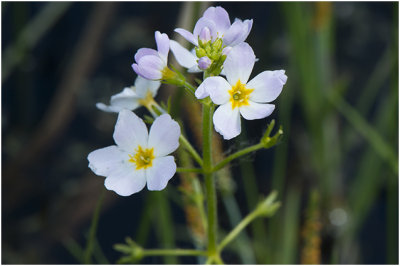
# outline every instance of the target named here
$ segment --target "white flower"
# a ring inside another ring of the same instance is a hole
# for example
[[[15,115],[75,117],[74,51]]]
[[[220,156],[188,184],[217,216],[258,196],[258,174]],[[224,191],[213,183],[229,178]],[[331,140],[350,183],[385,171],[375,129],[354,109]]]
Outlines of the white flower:
[[[93,151],[88,155],[89,167],[96,175],[105,176],[105,187],[110,190],[114,191],[121,196],[128,196],[143,189],[146,184],[149,190],[161,190],[165,188],[168,182],[176,172],[176,165],[174,161],[174,156],[167,156],[179,147],[180,126],[167,114],[163,114],[154,120],[149,133],[144,122],[132,112],[127,110],[122,110],[119,114],[113,135],[116,145],[114,145]]]
[[[259,74],[248,82],[249,77],[253,68],[255,61],[255,56],[251,47],[246,42],[232,48],[224,63],[224,68],[227,80],[221,77],[210,77],[204,80],[195,93],[197,99],[203,99],[209,95],[212,101],[216,104],[221,105],[214,113],[213,119],[215,130],[221,134],[226,139],[231,139],[240,134],[241,130],[240,113],[246,120],[260,119],[269,116],[273,111],[275,107],[273,104],[267,104],[277,98],[281,92],[284,84],[286,83],[287,77],[284,70],[270,71],[265,71]]]
[[[111,95],[110,105],[106,105],[103,103],[97,103],[96,106],[99,109],[106,112],[119,112],[124,109],[127,109],[132,111],[141,106],[144,106],[156,96],[161,83],[157,81],[148,80],[139,76],[135,80],[135,87],[127,87],[121,92],[112,96]]]

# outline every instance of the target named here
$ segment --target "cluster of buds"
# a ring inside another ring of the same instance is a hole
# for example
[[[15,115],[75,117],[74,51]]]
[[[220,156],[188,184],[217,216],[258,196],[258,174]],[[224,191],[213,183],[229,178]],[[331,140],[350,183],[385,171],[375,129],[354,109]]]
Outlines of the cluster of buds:
[[[217,39],[213,43],[211,39],[207,41],[203,41],[199,40],[199,47],[195,48],[196,55],[199,59],[197,61],[199,68],[203,70],[208,70],[208,72],[215,76],[219,75],[222,72],[223,64],[226,58],[226,54],[223,54],[223,48],[222,43],[223,43],[222,39]]]

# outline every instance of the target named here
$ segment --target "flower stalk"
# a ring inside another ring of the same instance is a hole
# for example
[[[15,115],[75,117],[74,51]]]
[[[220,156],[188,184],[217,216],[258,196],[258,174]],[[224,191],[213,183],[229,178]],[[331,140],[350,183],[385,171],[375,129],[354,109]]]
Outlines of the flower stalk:
[[[142,259],[147,256],[208,256],[208,252],[204,250],[184,249],[144,249],[131,239],[132,238],[126,237],[126,244],[115,244],[114,249],[121,252],[127,255],[123,257],[117,262],[122,263],[134,263]]]
[[[280,202],[275,202],[276,196],[277,198],[277,193],[274,191],[268,196],[249,214],[222,240],[218,247],[218,252],[220,252],[232,241],[236,238],[243,229],[255,219],[259,217],[269,217],[273,215],[277,210],[280,206]]]
[[[214,255],[217,251],[217,203],[215,181],[212,171],[212,121],[213,107],[208,105],[203,105],[203,167],[206,189],[207,211],[207,216],[208,224],[207,229],[208,245],[208,249],[209,255]]]

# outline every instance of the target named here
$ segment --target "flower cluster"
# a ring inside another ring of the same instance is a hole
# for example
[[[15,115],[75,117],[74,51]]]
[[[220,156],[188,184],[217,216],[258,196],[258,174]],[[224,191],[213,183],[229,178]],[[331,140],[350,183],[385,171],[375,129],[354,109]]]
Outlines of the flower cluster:
[[[252,28],[253,20],[247,19],[243,21],[236,18],[232,24],[226,10],[219,6],[208,8],[197,22],[192,32],[179,28],[174,30],[194,46],[192,50],[187,49],[177,42],[169,39],[167,34],[156,31],[155,38],[157,49],[141,48],[136,53],[132,67],[138,76],[133,87],[126,88],[121,92],[111,97],[110,106],[98,102],[97,107],[103,111],[119,113],[114,134],[115,145],[94,151],[88,155],[89,166],[95,174],[105,176],[105,187],[125,197],[141,190],[147,184],[148,190],[162,190],[176,171],[176,166],[173,156],[167,156],[179,147],[180,127],[154,100],[161,83],[169,83],[188,89],[199,100],[210,98],[201,103],[211,105],[219,105],[213,115],[213,122],[215,130],[228,140],[238,136],[241,131],[241,117],[248,120],[265,118],[273,112],[275,105],[270,103],[279,96],[287,79],[284,70],[266,71],[260,73],[250,80],[250,76],[257,58],[250,45],[245,42]],[[184,75],[167,63],[170,49],[179,64],[191,73],[203,72],[204,79],[197,88],[188,84]],[[155,118],[149,133],[143,121],[132,112],[140,106],[145,106]]]

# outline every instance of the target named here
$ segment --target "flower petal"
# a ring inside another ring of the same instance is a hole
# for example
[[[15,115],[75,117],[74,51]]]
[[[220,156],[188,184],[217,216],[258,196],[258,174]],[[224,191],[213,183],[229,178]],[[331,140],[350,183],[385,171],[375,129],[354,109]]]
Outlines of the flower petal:
[[[194,37],[192,33],[186,30],[181,28],[177,28],[176,30],[175,28],[175,33],[176,32],[186,39],[186,40],[190,42],[196,46],[198,46],[198,40]]]
[[[138,63],[143,56],[151,55],[156,56],[158,56],[158,52],[156,50],[148,48],[140,48],[136,53],[134,57],[135,57],[135,61]]]
[[[230,50],[224,63],[224,68],[225,72],[228,82],[232,85],[236,84],[239,79],[243,85],[247,82],[253,68],[255,61],[255,55],[251,47],[246,43],[241,43]]]
[[[232,88],[231,86],[224,78],[217,76],[215,77],[210,77],[204,80],[198,88],[198,90],[203,90],[202,86],[204,89],[210,96],[211,100],[216,104],[220,105],[225,103],[229,101],[231,95],[227,92]],[[195,93],[197,97],[197,89]],[[200,94],[201,91],[198,93]]]
[[[207,42],[212,40],[212,38],[210,30],[208,27],[205,27],[200,31],[199,38],[202,42]]]
[[[118,168],[124,160],[129,157],[128,154],[120,149],[115,145],[113,145],[93,151],[89,154],[87,158],[89,162],[89,167],[96,175],[105,176],[111,173],[114,169]]]
[[[132,110],[136,109],[139,105],[138,100],[138,95],[130,88],[125,88],[122,92],[112,96],[110,102],[112,106],[119,107],[121,110],[125,108],[126,109]]]
[[[189,74],[190,73],[198,73],[203,71],[197,66],[199,65],[196,65],[192,67],[187,70]]]
[[[217,32],[220,34],[220,37],[228,30],[231,24],[230,23],[229,15],[225,9],[219,6],[215,7],[210,7],[204,12],[203,17],[207,18],[211,20],[215,23]]]
[[[165,156],[171,153],[177,149],[179,145],[179,137],[181,133],[180,128],[178,123],[171,118],[169,114],[163,114],[155,119],[151,127],[148,140],[148,148],[154,148],[154,153],[155,157]]]
[[[145,187],[146,183],[146,178],[144,170],[136,170],[133,164],[127,162],[120,165],[120,167],[108,175],[104,183],[105,187],[109,190],[113,190],[118,194],[122,196],[129,196],[135,193],[141,191]]]
[[[239,107],[240,111],[240,112],[243,117],[248,120],[251,120],[264,118],[268,116],[272,113],[275,108],[275,105],[271,104],[263,104],[250,101],[249,100],[249,105]]]
[[[204,98],[209,96],[209,94],[207,88],[207,83],[203,83],[208,79],[204,80],[196,90],[195,93],[196,98],[199,99],[204,99]]]
[[[240,19],[236,19],[229,29],[224,35],[223,40],[224,45],[230,46],[234,46],[240,43],[245,41],[249,34],[253,23],[253,20],[249,20],[241,21]]]
[[[149,80],[144,78],[140,76],[138,76],[135,81],[135,89],[138,96],[138,97],[143,98],[145,98],[149,90],[154,98],[157,94],[157,92],[161,84],[159,81]]]
[[[118,118],[115,127],[114,133],[113,135],[115,142],[120,148],[129,153],[133,152],[140,144],[143,148],[147,147],[148,133],[145,123],[136,115],[132,112],[125,109],[119,112]]]
[[[203,17],[201,17],[197,22],[194,29],[193,34],[194,37],[197,41],[201,32],[203,28],[208,27],[208,30],[209,28],[213,41],[217,37],[216,24],[211,20],[207,18]]]
[[[169,48],[169,40],[168,35],[164,33],[162,34],[158,31],[156,31],[155,34],[155,38],[158,52],[163,60],[164,60],[165,64],[168,62],[168,58]]]
[[[247,83],[246,87],[254,89],[250,96],[250,100],[262,103],[266,102],[270,102],[276,99],[280,94],[282,90],[284,84],[286,83],[287,77],[284,70],[279,70],[275,71],[265,71],[259,74]]]
[[[231,139],[239,135],[241,131],[241,124],[239,112],[239,108],[232,109],[230,102],[220,106],[215,112],[213,117],[213,121],[215,129],[220,134],[227,140]]]
[[[97,103],[96,102],[96,107],[100,110],[106,112],[115,112],[117,113],[122,109],[116,106],[108,105],[107,105],[103,103],[99,103],[101,102]]]
[[[130,88],[123,88],[125,89],[121,92],[112,96],[111,98],[110,105],[108,106],[102,103],[97,103],[96,106],[99,109],[108,112],[118,112],[124,109],[133,110],[137,108],[139,106],[137,94]]]
[[[177,42],[173,40],[170,41],[170,46],[171,50],[175,57],[178,63],[182,66],[189,69],[193,67],[193,66],[197,66],[197,57]]]
[[[162,78],[162,74],[161,72],[164,68],[166,65],[162,59],[158,56],[148,55],[147,56],[143,56],[140,60],[137,65],[133,64],[132,66],[135,72],[139,75],[147,79],[154,80],[158,80]]]
[[[173,156],[167,156],[163,157],[155,158],[152,163],[152,167],[147,168],[146,170],[147,188],[150,190],[163,190],[166,186],[168,182],[174,175],[176,171],[176,164]]]

